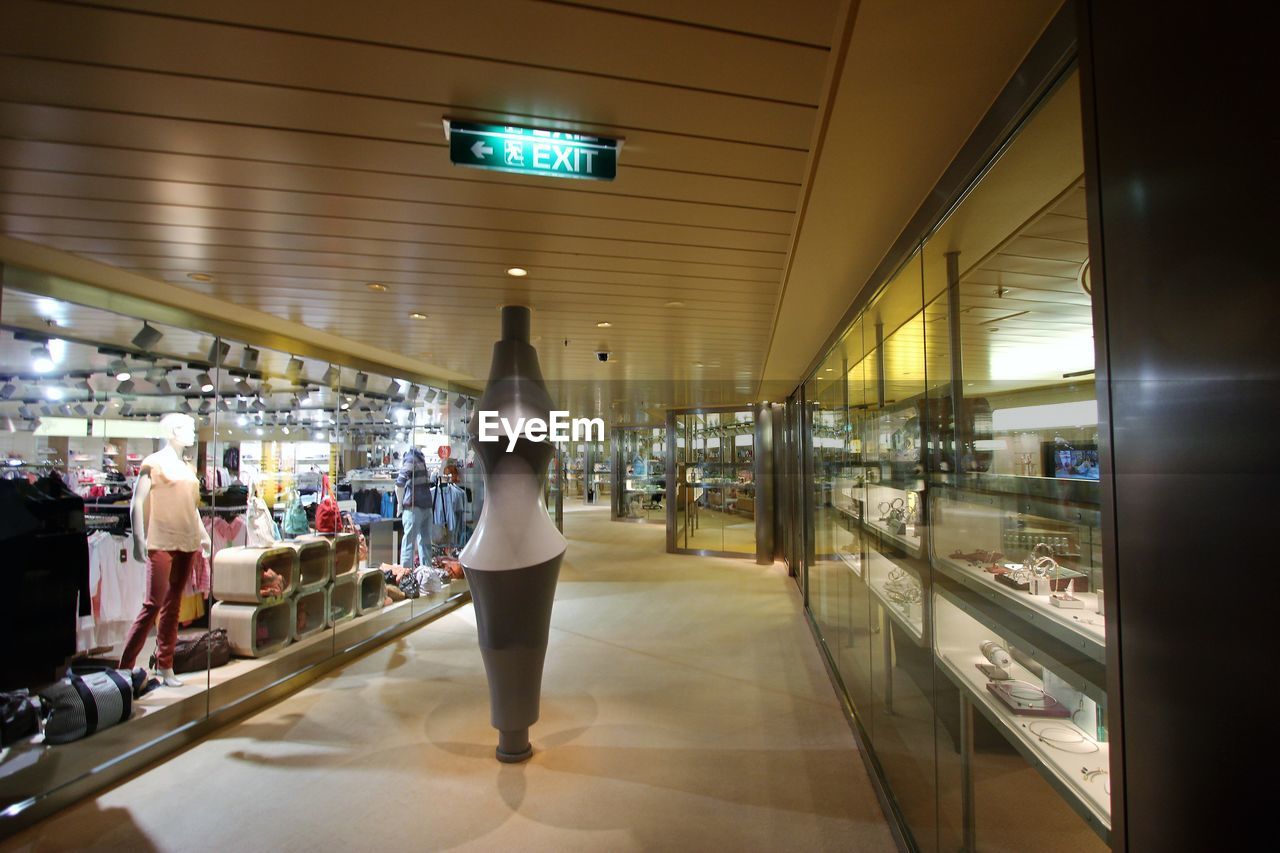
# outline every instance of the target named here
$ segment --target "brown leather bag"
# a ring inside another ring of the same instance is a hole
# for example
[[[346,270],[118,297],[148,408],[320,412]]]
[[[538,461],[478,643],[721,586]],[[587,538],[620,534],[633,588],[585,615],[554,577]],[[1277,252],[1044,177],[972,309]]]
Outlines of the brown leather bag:
[[[206,632],[196,637],[180,638],[175,645],[173,667],[175,673],[195,672],[224,665],[230,661],[231,653],[226,629],[218,628]],[[154,654],[152,665],[154,669]]]

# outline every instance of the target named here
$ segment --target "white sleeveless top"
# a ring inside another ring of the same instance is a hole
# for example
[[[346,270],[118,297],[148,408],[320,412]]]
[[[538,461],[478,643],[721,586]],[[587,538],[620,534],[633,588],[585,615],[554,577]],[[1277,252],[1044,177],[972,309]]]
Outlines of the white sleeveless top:
[[[148,457],[141,466],[142,474],[150,476],[151,484],[144,513],[146,528],[146,546],[148,550],[161,550],[195,552],[201,549],[203,528],[198,517],[199,483],[194,471],[171,451],[162,450]]]

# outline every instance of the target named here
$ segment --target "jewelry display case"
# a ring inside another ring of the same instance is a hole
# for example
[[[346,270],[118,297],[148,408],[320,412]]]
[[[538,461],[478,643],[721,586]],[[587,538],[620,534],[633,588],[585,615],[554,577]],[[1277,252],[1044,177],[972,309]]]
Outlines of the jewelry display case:
[[[614,485],[613,519],[620,521],[665,523],[666,515],[664,502],[666,493],[665,428],[646,426],[613,428],[612,438]]]

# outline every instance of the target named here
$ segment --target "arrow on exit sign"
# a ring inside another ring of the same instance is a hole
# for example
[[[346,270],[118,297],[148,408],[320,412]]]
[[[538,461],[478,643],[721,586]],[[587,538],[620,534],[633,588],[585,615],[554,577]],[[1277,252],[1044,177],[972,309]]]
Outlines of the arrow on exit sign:
[[[618,153],[622,145],[623,139],[592,136],[544,129],[476,123],[445,119],[444,125],[450,148],[450,159],[453,164],[477,168],[551,177],[599,180],[613,180],[616,175]]]

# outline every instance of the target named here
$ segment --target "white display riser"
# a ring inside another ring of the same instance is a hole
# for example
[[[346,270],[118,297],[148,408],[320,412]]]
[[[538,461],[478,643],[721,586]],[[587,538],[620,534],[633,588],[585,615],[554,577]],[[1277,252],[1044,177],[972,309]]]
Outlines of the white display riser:
[[[315,536],[304,536],[284,543],[297,553],[298,563],[298,577],[297,588],[298,592],[321,590],[332,580],[334,573],[334,559],[333,546],[329,537]]]
[[[261,604],[266,600],[261,594],[262,575],[265,570],[270,569],[283,576],[285,584],[281,599],[291,594],[296,587],[298,574],[297,553],[291,548],[278,545],[266,547],[247,547],[239,546],[223,548],[214,556],[212,576],[212,594],[217,601],[254,605]]]
[[[291,643],[295,623],[293,602],[287,601],[265,605],[244,604],[220,601],[213,605],[210,614],[210,628],[222,628],[227,631],[228,641],[232,651],[237,656],[255,658],[269,654]],[[262,641],[258,640],[258,628],[259,624],[267,626],[268,638]]]
[[[385,579],[382,571],[374,569],[360,572],[357,577],[357,594],[355,598],[357,616],[380,611],[384,606],[386,593],[385,588]]]
[[[294,642],[300,641],[330,628],[328,601],[329,597],[326,587],[305,591],[301,591],[291,600],[293,617],[290,624]],[[298,615],[301,611],[307,614],[307,628],[301,631],[298,630]]]

